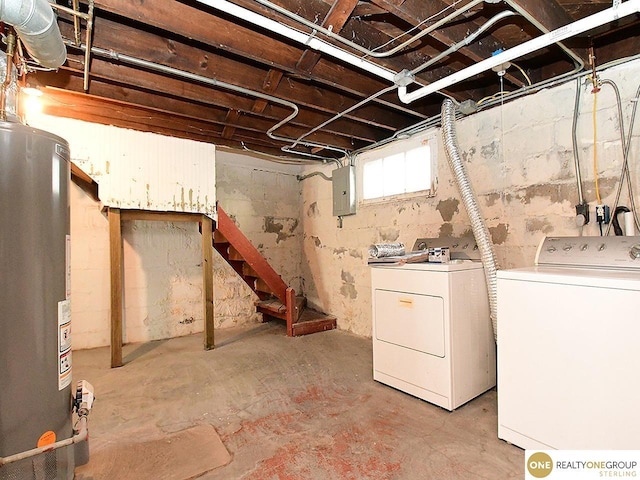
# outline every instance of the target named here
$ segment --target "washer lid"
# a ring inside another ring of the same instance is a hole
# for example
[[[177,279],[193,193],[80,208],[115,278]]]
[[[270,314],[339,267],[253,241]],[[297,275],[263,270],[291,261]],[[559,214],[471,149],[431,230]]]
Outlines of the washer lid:
[[[637,272],[626,270],[586,268],[581,267],[537,266],[497,271],[498,285],[502,281],[516,281],[565,285],[605,288],[640,291],[640,277]],[[585,298],[585,302],[593,300]]]

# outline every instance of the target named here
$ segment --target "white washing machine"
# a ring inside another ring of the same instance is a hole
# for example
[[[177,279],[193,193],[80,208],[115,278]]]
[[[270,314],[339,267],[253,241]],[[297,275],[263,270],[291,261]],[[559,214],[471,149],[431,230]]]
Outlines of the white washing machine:
[[[498,437],[526,449],[639,450],[640,444],[640,237],[555,237],[544,239],[538,250],[535,267],[498,271]]]
[[[373,265],[371,270],[373,314],[373,376],[375,380],[449,410],[454,409],[493,387],[496,382],[495,345],[489,313],[488,299],[483,267],[479,261],[463,260],[455,257],[465,256],[461,250],[451,249],[452,263],[419,263],[396,266]],[[437,246],[446,246],[442,240],[437,239]],[[449,245],[459,245],[454,239]]]

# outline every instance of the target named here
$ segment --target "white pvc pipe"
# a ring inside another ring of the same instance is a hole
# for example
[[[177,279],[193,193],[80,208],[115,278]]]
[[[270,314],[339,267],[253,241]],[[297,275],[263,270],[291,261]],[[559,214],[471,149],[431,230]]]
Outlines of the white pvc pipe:
[[[380,66],[372,62],[330,44],[314,36],[275,21],[225,0],[197,0],[198,2],[233,16],[243,21],[246,21],[304,45],[311,49],[324,53],[352,65],[360,68],[388,81],[393,82],[396,72]]]
[[[33,59],[45,68],[59,68],[66,60],[66,49],[53,11],[47,0],[0,0],[0,20],[14,27],[20,39]]]
[[[406,86],[399,86],[398,93],[400,100],[404,103],[409,103],[451,86],[502,64],[590,30],[627,16],[640,12],[640,0],[629,0],[616,7],[612,7],[547,33],[466,68],[435,82],[409,93]]]
[[[623,214],[624,222],[624,228],[625,226],[624,232],[626,236],[635,236],[635,221],[633,212],[626,212]]]
[[[366,48],[349,40],[334,32],[329,28],[325,28],[278,5],[268,0],[255,0],[260,4],[290,18],[299,23],[303,24],[309,28],[352,48],[365,55],[375,58],[383,58],[391,56],[454,19],[486,0],[473,0],[453,12],[445,17],[433,23],[418,33],[402,43],[386,51],[380,52],[376,51],[386,45],[370,49]],[[395,41],[398,37],[391,41]],[[423,19],[422,23],[426,22]]]

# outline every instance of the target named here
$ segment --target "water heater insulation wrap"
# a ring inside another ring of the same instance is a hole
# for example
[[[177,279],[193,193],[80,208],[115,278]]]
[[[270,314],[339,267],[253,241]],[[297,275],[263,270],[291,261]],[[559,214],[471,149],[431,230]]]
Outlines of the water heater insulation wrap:
[[[15,123],[0,122],[0,366],[0,456],[4,457],[35,448],[43,443],[72,437],[70,369],[66,376],[64,370],[70,367],[70,326],[60,326],[59,310],[68,310],[68,254],[70,225],[69,208],[69,180],[70,172],[68,144],[59,137]],[[73,448],[64,448],[0,468],[0,480],[22,478],[73,479]],[[69,356],[63,357],[60,348],[68,350]]]

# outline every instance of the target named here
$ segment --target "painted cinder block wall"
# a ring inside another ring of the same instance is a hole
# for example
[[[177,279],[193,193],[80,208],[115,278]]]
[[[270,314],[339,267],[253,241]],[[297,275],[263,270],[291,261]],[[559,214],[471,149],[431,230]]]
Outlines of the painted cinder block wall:
[[[366,250],[371,243],[401,241],[411,246],[417,237],[459,235],[469,232],[468,219],[450,174],[443,149],[440,143],[437,170],[439,184],[434,198],[419,197],[360,207],[357,215],[345,218],[341,229],[332,215],[331,183],[317,176],[298,183],[296,176],[302,169],[256,159],[250,155],[217,151],[217,196],[222,205],[289,284],[308,297],[311,304],[338,317],[338,327],[368,337],[371,333],[371,311],[369,270],[366,264]],[[543,235],[578,235],[574,222],[574,206],[577,201],[571,132],[575,85],[574,81],[465,118],[456,125],[463,156],[495,242],[500,264],[504,268],[533,264],[534,251]],[[123,233],[125,253],[125,341],[140,342],[202,331],[200,239],[196,224],[176,224],[164,222],[126,222]],[[90,348],[109,344],[109,282],[108,223],[98,204],[74,184],[71,189],[72,281],[72,312],[74,324],[74,348]],[[260,320],[252,305],[256,297],[214,251],[216,329]],[[598,158],[603,202],[611,204],[620,169],[621,151],[613,93],[606,85],[598,97]],[[578,127],[578,140],[587,200],[595,206],[592,165],[593,140],[591,122],[593,101],[583,85],[582,107]],[[621,89],[626,128],[640,75],[640,61],[605,71],[601,76],[615,80]],[[638,190],[638,138],[640,127],[636,127],[631,151],[633,184]],[[305,173],[320,169],[330,176],[333,166],[305,167]],[[583,230],[586,235],[598,234],[593,223]]]
[[[123,223],[124,275],[124,342],[136,343],[203,332],[201,253],[201,238],[196,223],[132,221]],[[297,167],[282,166],[240,154],[218,151],[216,167],[218,201],[284,279],[299,291],[301,284],[301,229],[298,216],[299,210],[300,187],[295,175],[301,170]],[[101,205],[76,185],[71,184],[71,236],[72,312],[75,350],[109,345],[110,300],[108,220],[101,211]],[[261,321],[261,315],[255,312],[254,302],[259,299],[214,249],[214,300],[215,328],[224,328]]]
[[[572,81],[467,117],[457,122],[457,133],[463,159],[493,239],[501,269],[533,265],[536,248],[544,235],[575,236],[581,234],[575,223],[575,205],[578,201],[571,134],[576,84]],[[342,228],[338,228],[336,218],[332,216],[331,183],[316,175],[302,182],[301,219],[303,233],[303,285],[310,302],[338,317],[338,327],[363,336],[371,336],[371,290],[369,269],[366,264],[367,248],[370,244],[401,241],[410,248],[417,237],[439,237],[471,233],[469,219],[452,178],[438,130],[439,146],[437,166],[438,187],[433,197],[420,196],[370,205],[359,205],[357,215],[344,217]],[[612,205],[622,163],[622,153],[615,99],[612,88],[604,86],[597,99],[597,142],[599,181],[603,203]],[[595,217],[595,200],[593,166],[593,99],[590,86],[581,85],[582,103],[578,124],[578,145],[585,196]],[[621,91],[625,128],[628,132],[633,99],[640,82],[640,60],[603,71],[601,76],[616,81]],[[639,141],[640,126],[636,125],[630,157],[634,189],[640,193]],[[584,235],[598,235],[597,225],[593,222],[582,230]],[[331,176],[332,165],[320,169],[307,167],[305,174],[318,169]],[[621,204],[629,204],[624,187]]]

